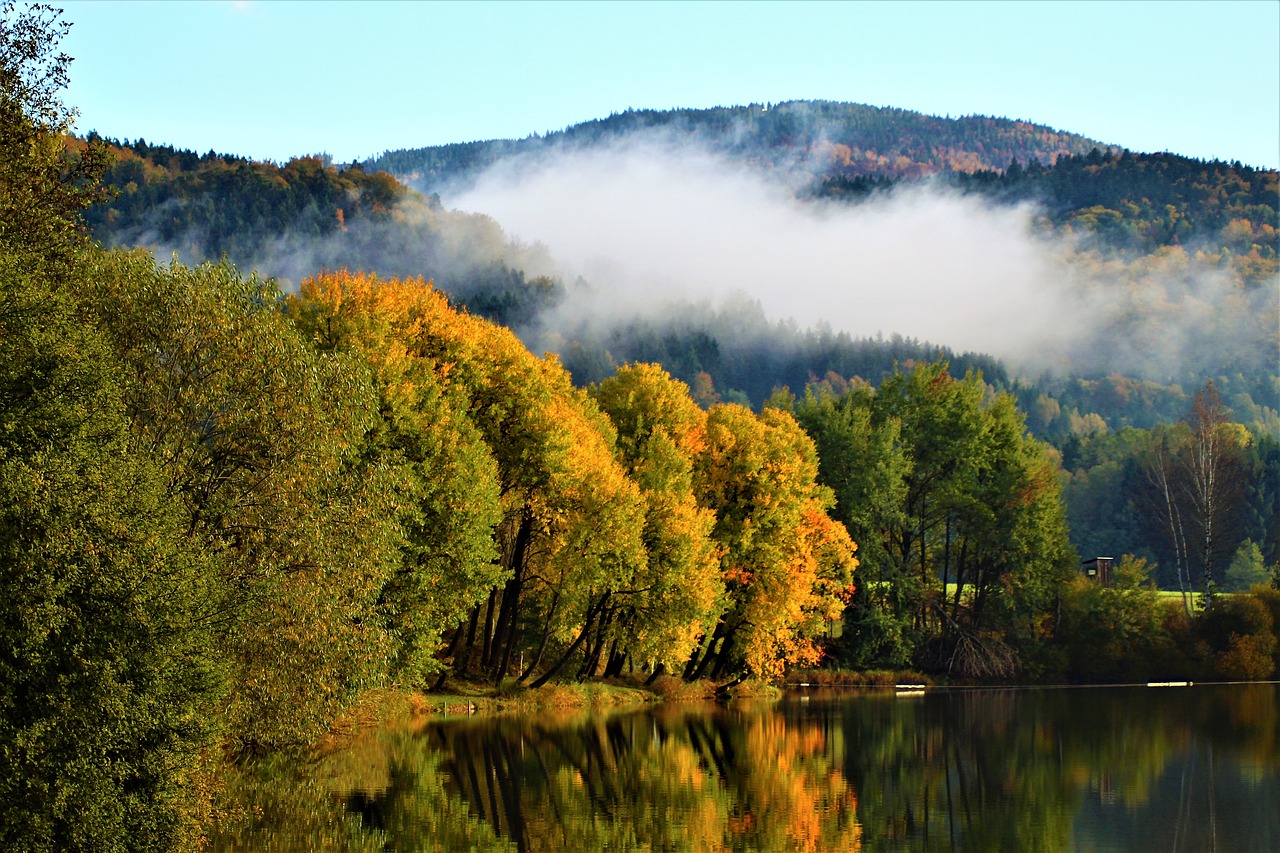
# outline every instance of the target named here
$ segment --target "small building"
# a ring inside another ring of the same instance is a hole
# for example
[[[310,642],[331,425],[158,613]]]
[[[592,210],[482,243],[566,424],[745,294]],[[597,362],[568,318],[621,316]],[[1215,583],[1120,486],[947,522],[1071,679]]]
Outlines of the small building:
[[[1099,556],[1083,561],[1081,569],[1082,575],[1098,583],[1104,587],[1110,587],[1112,583],[1112,568],[1115,558],[1107,556]]]

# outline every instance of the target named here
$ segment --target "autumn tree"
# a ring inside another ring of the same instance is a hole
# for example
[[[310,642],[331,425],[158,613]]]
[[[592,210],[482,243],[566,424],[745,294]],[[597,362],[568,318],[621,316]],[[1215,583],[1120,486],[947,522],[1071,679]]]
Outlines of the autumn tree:
[[[713,631],[706,637],[685,669],[688,678],[733,676],[735,681],[751,676],[771,679],[787,664],[813,665],[821,656],[815,640],[830,621],[839,617],[852,590],[854,545],[844,527],[826,516],[834,500],[830,489],[817,483],[818,462],[813,443],[788,412],[768,407],[759,416],[737,404],[719,404],[707,412],[706,447],[694,469],[700,502],[717,513],[712,537],[723,550],[721,566],[727,594],[726,605]]]
[[[459,388],[447,386],[433,360],[417,357],[411,349],[414,315],[434,307],[438,296],[428,288],[411,283],[383,282],[375,277],[340,273],[308,279],[287,305],[287,314],[320,351],[355,355],[370,367],[378,394],[381,419],[371,446],[381,465],[396,472],[394,503],[403,538],[399,563],[379,594],[379,604],[396,647],[392,676],[406,684],[419,684],[445,666],[440,656],[443,634],[457,625],[503,578],[493,535],[500,518],[498,470],[492,452],[467,412],[468,400]]]
[[[1247,519],[1244,499],[1251,485],[1247,462],[1257,462],[1251,435],[1240,425],[1229,422],[1227,410],[1212,381],[1199,389],[1183,422],[1153,429],[1137,459],[1141,478],[1134,495],[1135,503],[1147,511],[1152,540],[1173,565],[1190,614],[1188,594],[1197,582],[1208,600],[1222,580],[1226,565],[1243,539]],[[1267,490],[1254,487],[1260,498]]]
[[[693,480],[695,459],[703,452],[706,415],[691,398],[689,388],[656,365],[639,364],[620,367],[613,376],[590,390],[592,395],[618,431],[617,452],[622,463],[640,487],[645,503],[644,542],[647,558],[619,620],[620,642],[609,662],[616,671],[626,655],[652,666],[653,674],[676,669],[688,660],[697,642],[713,628],[723,591],[717,546],[710,537],[716,513],[698,505]]]
[[[420,279],[405,281],[344,273],[327,273],[304,282],[297,311],[306,313],[310,302],[322,302],[314,328],[323,328],[326,316],[341,317],[343,301],[368,288],[373,312],[389,313],[390,347],[403,348],[403,357],[430,371],[447,395],[453,395],[491,453],[496,469],[500,515],[494,529],[495,572],[487,575],[494,583],[473,587],[467,618],[452,631],[445,651],[459,671],[478,671],[498,680],[516,667],[521,678],[558,672],[574,653],[582,652],[585,667],[599,651],[616,612],[614,594],[631,588],[633,574],[644,562],[640,492],[613,457],[613,427],[553,358],[536,359],[509,330],[452,309],[444,296]],[[381,322],[355,311],[361,322]]]

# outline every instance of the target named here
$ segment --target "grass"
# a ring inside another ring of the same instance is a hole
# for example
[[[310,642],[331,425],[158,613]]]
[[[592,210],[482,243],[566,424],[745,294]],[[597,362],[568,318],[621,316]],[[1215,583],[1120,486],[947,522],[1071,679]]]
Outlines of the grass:
[[[342,747],[369,730],[387,727],[415,727],[428,717],[456,717],[556,710],[563,711],[613,709],[639,706],[664,700],[662,695],[639,686],[604,682],[572,683],[552,683],[536,689],[516,685],[513,679],[496,688],[492,685],[451,680],[449,692],[427,693],[404,689],[386,688],[368,691],[331,726],[330,731],[314,746],[319,753],[326,753]]]

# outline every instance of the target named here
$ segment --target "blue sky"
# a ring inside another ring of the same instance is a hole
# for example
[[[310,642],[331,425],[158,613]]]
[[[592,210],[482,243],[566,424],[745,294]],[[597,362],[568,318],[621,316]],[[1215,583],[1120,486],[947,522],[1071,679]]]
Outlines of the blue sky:
[[[1141,151],[1164,151],[1270,167],[1280,166],[1280,2],[898,2],[894,3],[578,2],[107,2],[62,2],[73,29],[63,48],[75,58],[67,101],[80,110],[79,130],[280,161],[299,154],[327,152],[344,162],[391,149],[541,133],[630,108],[702,107],[813,98],[900,107],[938,115],[982,114],[1027,119]]]

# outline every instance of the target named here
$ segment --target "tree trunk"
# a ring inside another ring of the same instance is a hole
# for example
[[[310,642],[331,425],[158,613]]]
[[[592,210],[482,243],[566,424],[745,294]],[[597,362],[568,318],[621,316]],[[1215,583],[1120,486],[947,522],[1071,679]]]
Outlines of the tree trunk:
[[[552,621],[558,605],[559,593],[557,592],[553,596],[544,625],[538,648],[530,664],[517,679],[519,683],[523,683],[539,665],[548,644]]]
[[[473,606],[469,620],[466,643],[463,652],[455,661],[455,670],[460,674],[465,673],[468,669],[473,649],[480,605]]]
[[[492,658],[485,663],[491,671],[496,671],[496,677],[499,681],[506,673],[518,632],[518,614],[520,598],[523,588],[526,554],[532,531],[532,515],[527,507],[523,512],[514,542],[509,567],[511,578],[504,587],[492,651]]]
[[[717,680],[724,676],[728,669],[734,644],[735,633],[731,632],[726,634],[716,658],[716,664],[711,675],[712,680]],[[737,680],[740,682],[741,678]]]
[[[723,636],[725,627],[724,622],[720,621],[707,641],[700,658],[696,651],[686,668],[683,680],[690,682],[700,680],[709,662],[714,656],[717,642]]]
[[[628,655],[624,652],[619,652],[616,638],[611,645],[610,651],[608,656],[604,673],[604,677],[608,678],[620,676],[628,660]]]
[[[531,687],[536,688],[540,687],[559,671],[582,644],[586,638],[597,613],[605,606],[609,596],[609,592],[605,592],[600,601],[588,609],[583,627],[573,642],[550,669],[532,683]]]
[[[578,674],[578,680],[593,677],[599,667],[599,663],[608,634],[608,629],[616,612],[616,608],[608,608],[601,613],[595,631],[595,641],[588,645],[588,651],[584,656],[584,663]]]
[[[645,688],[652,687],[656,680],[664,674],[666,670],[665,664],[660,662],[657,665],[644,683]]]
[[[491,589],[488,597],[482,641],[481,668],[484,669],[488,667],[491,654],[494,608],[498,592],[496,588]]]

